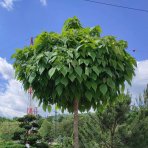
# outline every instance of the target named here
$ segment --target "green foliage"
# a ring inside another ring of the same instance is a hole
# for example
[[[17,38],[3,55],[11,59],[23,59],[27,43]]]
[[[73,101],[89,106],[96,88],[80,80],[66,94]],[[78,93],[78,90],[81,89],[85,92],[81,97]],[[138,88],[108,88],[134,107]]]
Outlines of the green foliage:
[[[39,148],[49,148],[48,143],[42,142],[40,143],[36,143],[34,146],[34,147]]]
[[[127,94],[119,96],[117,101],[113,104],[108,105],[103,111],[99,112],[91,113],[79,114],[79,141],[80,148],[113,148],[111,147],[118,148],[147,148],[148,142],[148,108],[145,106],[130,106],[131,97],[128,92]],[[28,142],[30,142],[32,147],[47,147],[50,141],[50,147],[57,148],[65,148],[65,147],[69,148],[73,147],[73,132],[72,128],[73,124],[73,116],[70,114],[66,115],[57,115],[56,120],[54,116],[50,116],[46,119],[40,117],[40,125],[42,125],[41,129],[47,134],[45,138],[41,140],[37,133],[35,134],[31,133],[28,137]],[[5,130],[7,131],[13,129],[19,133],[20,131],[21,138],[22,142],[24,140],[22,135],[23,131],[23,125],[20,130],[18,122],[15,120],[6,120],[1,123],[2,127],[0,129],[0,135],[6,135]],[[1,136],[0,143],[0,148],[23,147],[22,145],[16,143],[21,141],[10,141],[10,139],[3,136]],[[11,131],[9,135],[11,138],[14,132]],[[32,125],[36,125],[37,122],[32,121]],[[36,143],[37,139],[40,143]],[[28,122],[25,119],[24,121]],[[50,125],[50,128],[47,127]]]
[[[146,108],[139,108],[141,109],[131,111],[133,112],[131,113],[135,115],[134,116],[132,115],[128,118],[128,122],[127,122],[119,128],[119,136],[124,146],[130,148],[147,148],[148,144],[148,123],[148,109]]]
[[[24,115],[26,116],[17,119],[17,121],[19,121],[20,122],[19,127],[20,125],[20,129],[15,131],[14,135],[13,136],[13,140],[19,140],[20,143],[25,144],[27,141],[31,146],[35,144],[36,144],[37,140],[41,139],[40,135],[38,135],[38,128],[40,127],[38,123],[37,122],[37,117],[33,115]]]
[[[27,140],[31,146],[35,145],[38,139],[39,141],[40,137],[40,136],[36,134],[30,134],[27,139]]]
[[[19,123],[15,121],[14,122],[10,120],[2,120],[4,121],[0,122],[0,139],[2,139],[8,141],[12,139],[13,135],[17,129],[18,131],[19,129]]]
[[[44,138],[50,135],[51,133],[52,124],[45,119],[42,124],[39,130],[39,134],[42,135],[40,136]]]
[[[15,131],[13,136],[12,139],[15,140],[21,140],[21,135],[27,131],[24,129],[20,129],[16,131]]]
[[[122,140],[118,138],[118,130],[120,126],[121,125],[125,123],[126,123],[130,109],[130,98],[131,98],[129,94],[125,94],[127,95],[121,95],[118,99],[118,100],[115,104],[111,104],[106,107],[103,111],[95,113],[85,114],[80,116],[79,127],[79,128],[80,148],[87,148],[94,147],[96,148],[101,147],[106,148],[121,147],[123,146],[121,141]]]
[[[138,106],[139,105],[137,108],[136,106],[132,108],[132,110],[129,114],[127,122],[119,128],[119,133],[120,139],[121,139],[124,146],[130,148],[147,148],[148,144],[148,110],[147,106],[148,100],[148,84],[146,88],[143,92],[143,94],[140,98],[139,96]],[[143,99],[142,97],[143,96]]]
[[[130,84],[131,81],[134,74],[134,66],[136,66],[136,60],[128,54],[125,49],[127,48],[127,42],[121,40],[117,41],[115,37],[111,36],[100,37],[101,29],[98,25],[92,28],[84,28],[76,17],[67,20],[64,24],[61,34],[53,32],[44,32],[37,36],[35,40],[34,45],[29,46],[22,49],[18,49],[12,57],[15,59],[14,66],[17,79],[22,82],[25,90],[26,90],[31,86],[34,92],[34,96],[38,98],[43,104],[45,110],[49,104],[55,104],[63,110],[68,109],[69,112],[73,112],[73,105],[74,99],[79,99],[79,110],[82,111],[88,110],[91,108],[97,109],[98,108],[116,100],[116,96],[120,94],[121,91],[124,86],[124,82],[126,81]]]
[[[17,143],[12,142],[14,141],[8,141],[10,142],[6,141],[0,141],[0,148],[25,148],[25,146]]]
[[[147,107],[148,107],[148,83],[147,86],[143,93],[144,102],[144,106]]]

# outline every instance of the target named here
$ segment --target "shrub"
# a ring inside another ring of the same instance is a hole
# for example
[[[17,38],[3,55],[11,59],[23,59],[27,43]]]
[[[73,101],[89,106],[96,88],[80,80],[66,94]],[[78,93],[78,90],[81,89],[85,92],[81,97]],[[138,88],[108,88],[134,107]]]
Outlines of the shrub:
[[[41,143],[37,143],[32,146],[35,146],[37,148],[48,148],[48,146],[49,148],[48,143],[42,142]]]
[[[25,148],[25,146],[20,144],[15,143],[11,141],[10,142],[2,141],[0,143],[0,148]]]

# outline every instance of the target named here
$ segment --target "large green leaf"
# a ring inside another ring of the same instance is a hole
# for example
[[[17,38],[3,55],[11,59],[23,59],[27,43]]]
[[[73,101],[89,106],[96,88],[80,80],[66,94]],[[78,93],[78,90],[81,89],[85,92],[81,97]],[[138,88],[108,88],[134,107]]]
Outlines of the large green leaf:
[[[38,60],[40,60],[44,55],[45,54],[41,53],[35,58]]]
[[[51,58],[53,53],[48,51],[48,52],[43,53],[46,55],[48,60]]]
[[[66,67],[62,67],[61,70],[61,72],[63,75],[65,77],[68,71],[68,68]]]
[[[101,88],[99,88],[103,95],[105,95],[107,91],[107,86],[104,84],[103,84],[99,87]]]
[[[39,66],[39,70],[40,76],[42,74],[45,69],[44,65],[42,64],[40,64]]]
[[[83,62],[84,64],[84,59],[79,59],[78,61],[80,66]]]
[[[107,67],[106,71],[109,76],[112,77],[113,75],[110,69],[108,68]]]
[[[84,60],[85,65],[88,66],[90,64],[90,60],[86,59],[87,60]]]
[[[58,105],[56,104],[55,106],[55,110],[59,110],[60,109]]]
[[[97,88],[97,83],[95,82],[91,82],[91,85],[94,91],[96,92]]]
[[[87,81],[85,84],[88,89],[90,90],[91,86],[92,86],[90,81]]]
[[[47,108],[47,103],[43,103],[42,107],[45,112]]]
[[[122,63],[118,62],[119,67],[124,71],[124,65]]]
[[[30,76],[29,77],[29,83],[32,83],[36,76],[36,73],[32,72]]]
[[[107,85],[114,89],[115,87],[115,82],[110,78],[108,78],[107,81]]]
[[[97,76],[94,72],[91,76],[91,77],[93,80],[97,80]]]
[[[71,74],[68,76],[71,81],[73,82],[75,80],[76,76],[73,74]]]
[[[78,79],[79,83],[82,83],[83,79],[83,77],[77,76],[77,81]]]
[[[66,87],[68,83],[68,79],[64,77],[63,79],[62,77],[60,82]]]
[[[85,94],[86,98],[90,101],[92,100],[92,93],[90,91],[86,91]]]
[[[51,68],[48,72],[49,77],[51,78],[54,74],[56,70],[56,68],[52,67],[54,68]]]
[[[81,77],[82,73],[82,68],[79,66],[78,65],[75,69],[76,73]]]
[[[88,77],[89,75],[89,68],[87,67],[85,67],[85,73]]]
[[[48,61],[51,63],[55,61],[57,57],[55,56],[53,57]]]
[[[68,55],[72,58],[73,58],[73,53],[71,51],[67,51]]]
[[[92,51],[88,52],[88,55],[91,56],[91,57],[93,60],[94,61],[96,57],[96,54],[93,52]]]
[[[102,70],[98,70],[100,69],[96,66],[93,66],[92,68],[95,73],[99,76],[99,75],[101,71]]]
[[[100,26],[96,26],[91,28],[91,33],[90,31],[91,35],[96,36],[94,35],[98,35],[99,38],[101,31],[102,33],[102,30]]]
[[[55,84],[56,86],[60,84],[61,82],[61,77],[59,77],[55,80]]]
[[[80,45],[76,48],[76,52],[77,51],[82,47],[85,45],[84,44]]]
[[[49,104],[47,108],[49,113],[50,112],[52,111],[52,106],[50,105]]]
[[[63,88],[62,85],[58,85],[56,88],[56,90],[59,96],[63,93],[62,92]]]

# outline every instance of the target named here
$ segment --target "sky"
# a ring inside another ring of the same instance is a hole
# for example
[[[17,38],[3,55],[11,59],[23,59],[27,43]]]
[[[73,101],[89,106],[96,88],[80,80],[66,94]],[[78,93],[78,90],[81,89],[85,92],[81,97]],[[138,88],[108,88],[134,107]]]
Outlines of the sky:
[[[132,56],[136,58],[138,65],[136,69],[136,75],[133,80],[132,87],[127,86],[130,90],[134,98],[138,96],[143,90],[148,82],[148,52],[147,54],[148,46],[148,13],[126,9],[119,8],[93,3],[83,0],[0,0],[0,116],[10,117],[21,116],[25,114],[28,101],[27,96],[24,92],[21,83],[17,81],[14,77],[13,61],[10,56],[14,53],[17,48],[22,48],[30,44],[30,38],[34,37],[44,31],[52,31],[60,33],[64,22],[67,18],[75,16],[79,18],[81,22],[84,27],[91,26],[100,25],[103,31],[102,36],[108,35],[112,35],[117,37],[117,39],[122,39],[128,41],[128,46],[127,50]],[[123,6],[135,8],[148,10],[148,1],[146,0],[137,1],[133,0],[94,0],[96,1],[110,3]],[[43,114],[43,110],[39,109],[39,113]]]

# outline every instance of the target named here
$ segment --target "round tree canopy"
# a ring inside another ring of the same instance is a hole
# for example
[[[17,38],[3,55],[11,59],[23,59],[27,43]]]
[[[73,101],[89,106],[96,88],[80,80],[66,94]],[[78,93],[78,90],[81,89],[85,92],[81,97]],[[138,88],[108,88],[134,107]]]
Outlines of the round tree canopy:
[[[128,54],[125,49],[127,48],[127,42],[120,40],[118,41],[114,36],[110,36],[100,37],[101,29],[99,26],[92,27],[92,28],[89,27],[83,28],[76,16],[69,19],[65,22],[61,33],[49,32],[44,32],[40,34],[35,38],[34,45],[31,45],[22,49],[17,49],[15,54],[11,57],[15,58],[14,66],[16,74],[17,79],[22,82],[25,90],[26,90],[31,86],[34,92],[34,96],[38,98],[45,108],[49,106],[49,110],[51,104],[55,104],[63,110],[68,109],[69,112],[73,112],[73,107],[74,99],[79,99],[79,110],[82,111],[88,110],[91,108],[95,109],[99,107],[115,100],[117,95],[119,95],[122,90],[124,90],[125,82],[126,80],[130,85],[134,73],[134,69],[136,65],[135,59]]]

